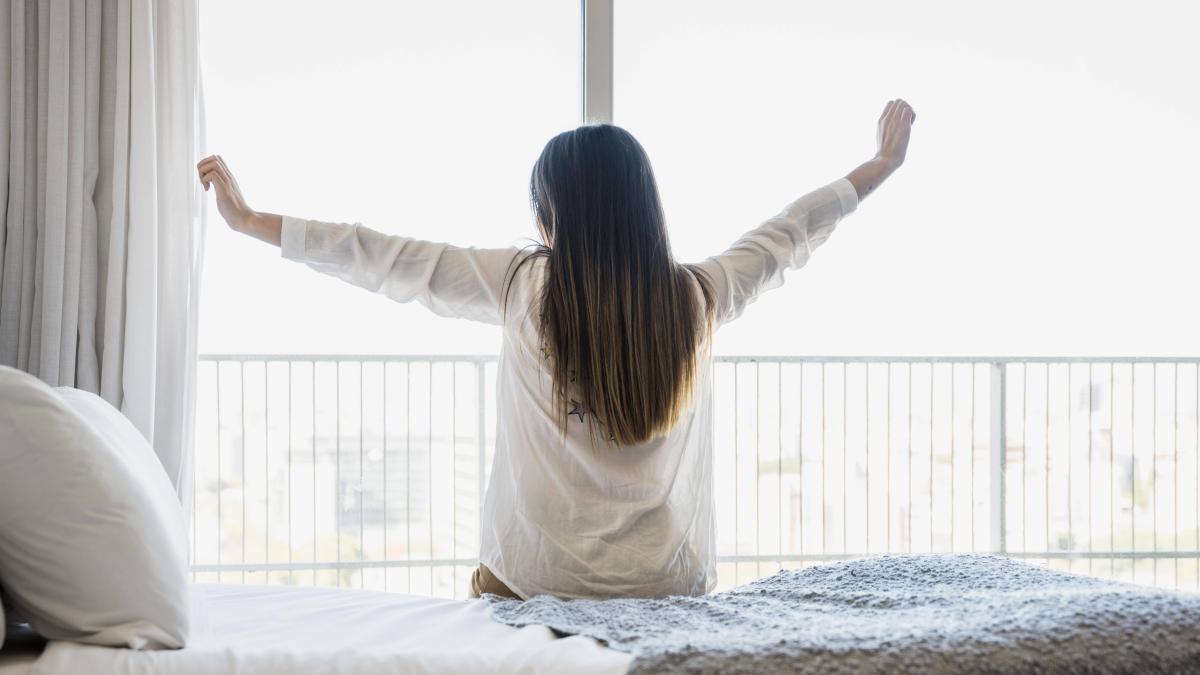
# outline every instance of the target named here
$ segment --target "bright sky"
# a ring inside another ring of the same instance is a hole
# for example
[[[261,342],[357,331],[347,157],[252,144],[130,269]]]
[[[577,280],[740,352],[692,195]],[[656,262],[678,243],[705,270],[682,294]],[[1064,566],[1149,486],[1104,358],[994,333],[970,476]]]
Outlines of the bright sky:
[[[874,152],[874,123],[887,98],[905,97],[919,114],[907,165],[850,217],[810,264],[718,335],[718,354],[1196,355],[1200,337],[1194,290],[1200,287],[1200,218],[1192,195],[1200,173],[1200,90],[1193,82],[1200,60],[1200,4],[1184,0],[1132,3],[1083,1],[964,3],[616,0],[615,120],[641,139],[656,166],[676,253],[684,261],[709,256],[804,192],[843,175]],[[534,234],[527,202],[528,171],[546,139],[579,123],[578,0],[422,2],[346,1],[333,13],[325,0],[203,0],[201,21],[209,147],[228,161],[254,208],[305,217],[363,223],[386,232],[476,246],[518,245]],[[421,306],[400,306],[278,258],[277,250],[228,231],[211,209],[203,290],[199,348],[206,353],[495,353],[497,329],[434,317]]]

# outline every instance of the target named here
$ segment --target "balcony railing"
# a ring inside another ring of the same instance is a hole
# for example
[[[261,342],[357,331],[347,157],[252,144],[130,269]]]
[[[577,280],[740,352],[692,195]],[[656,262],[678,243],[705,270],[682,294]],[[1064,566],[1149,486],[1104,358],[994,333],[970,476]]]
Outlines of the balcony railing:
[[[996,552],[1082,573],[1171,587],[1200,589],[1200,464],[1196,447],[1200,431],[1200,358],[718,357],[714,366],[713,395],[720,586],[726,589],[782,568],[883,552]],[[342,585],[464,598],[478,553],[480,509],[490,467],[495,423],[495,358],[486,356],[339,356],[211,355],[201,357],[192,515],[193,577],[199,581]]]

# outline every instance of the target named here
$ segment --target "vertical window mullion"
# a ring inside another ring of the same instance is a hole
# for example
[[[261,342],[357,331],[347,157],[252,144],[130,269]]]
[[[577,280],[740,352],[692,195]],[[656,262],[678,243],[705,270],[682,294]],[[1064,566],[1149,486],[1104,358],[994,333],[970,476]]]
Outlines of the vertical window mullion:
[[[613,120],[613,0],[581,0],[581,123],[609,122]]]

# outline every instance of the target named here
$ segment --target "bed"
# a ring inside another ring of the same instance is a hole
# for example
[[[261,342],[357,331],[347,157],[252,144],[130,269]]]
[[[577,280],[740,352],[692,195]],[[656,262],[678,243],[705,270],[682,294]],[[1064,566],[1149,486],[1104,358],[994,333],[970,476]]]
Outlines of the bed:
[[[193,625],[188,646],[182,650],[136,651],[52,641],[42,650],[30,648],[0,653],[0,675],[51,673],[162,673],[168,675],[382,674],[393,673],[573,673],[595,675],[625,673],[821,673],[959,672],[982,673],[1200,673],[1200,594],[1169,591],[1065,573],[999,556],[919,554],[865,558],[784,571],[727,592],[700,597],[563,601],[544,595],[525,602],[498,599],[458,601],[359,590],[274,586],[198,585],[191,587]]]
[[[89,646],[66,642],[51,642],[42,650],[18,642],[0,651],[0,675],[24,675],[68,673],[160,673],[166,675],[202,675],[225,673],[236,675],[410,673],[523,673],[568,672],[589,675],[615,675],[626,671],[632,656],[602,647],[593,639],[579,636],[558,639],[544,626],[513,628],[491,620],[485,600],[459,601],[359,590],[277,586],[194,585],[191,590],[194,622],[190,644],[182,650],[138,651]]]

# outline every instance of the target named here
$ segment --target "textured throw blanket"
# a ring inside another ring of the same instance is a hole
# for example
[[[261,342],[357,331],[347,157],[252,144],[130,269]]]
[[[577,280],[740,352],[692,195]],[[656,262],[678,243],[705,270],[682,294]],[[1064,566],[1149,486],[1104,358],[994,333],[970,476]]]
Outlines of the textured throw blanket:
[[[875,557],[783,572],[731,591],[708,596],[594,601],[563,601],[543,595],[525,602],[489,597],[496,620],[515,626],[544,624],[559,633],[587,635],[634,656],[633,673],[1090,673],[1200,673],[1200,594],[1170,592],[1053,571],[1003,557],[976,555],[911,555]]]

